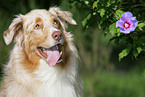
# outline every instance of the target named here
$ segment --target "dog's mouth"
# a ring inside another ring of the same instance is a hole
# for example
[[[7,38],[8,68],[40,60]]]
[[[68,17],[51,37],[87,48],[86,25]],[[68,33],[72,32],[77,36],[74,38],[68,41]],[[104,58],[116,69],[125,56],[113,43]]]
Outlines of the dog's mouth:
[[[58,63],[62,62],[63,61],[62,58],[62,53],[61,49],[62,45],[59,43],[49,48],[41,47],[37,47],[39,53],[45,58],[46,58],[48,65],[53,66],[54,66]]]

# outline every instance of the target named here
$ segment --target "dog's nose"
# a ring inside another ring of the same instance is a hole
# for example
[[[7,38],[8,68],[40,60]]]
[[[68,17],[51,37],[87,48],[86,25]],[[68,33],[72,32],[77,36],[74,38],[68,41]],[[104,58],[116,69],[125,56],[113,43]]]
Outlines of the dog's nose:
[[[62,32],[58,31],[56,31],[52,33],[52,38],[59,41],[61,38],[62,40],[63,34],[62,36]]]

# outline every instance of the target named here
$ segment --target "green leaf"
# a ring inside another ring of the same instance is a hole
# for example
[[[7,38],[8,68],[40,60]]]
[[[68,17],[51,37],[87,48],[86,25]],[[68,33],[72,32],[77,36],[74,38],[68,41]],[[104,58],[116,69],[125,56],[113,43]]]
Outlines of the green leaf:
[[[85,27],[88,21],[91,17],[91,13],[89,13],[87,17],[82,21],[82,26]]]
[[[137,48],[133,50],[133,54],[135,57],[135,58],[140,54],[143,49],[141,47],[137,47]]]
[[[141,47],[137,47],[137,53],[140,54],[143,49]]]
[[[131,49],[129,46],[128,48],[125,48],[124,51],[123,49],[121,53],[119,53],[119,61],[121,61],[121,59],[125,57],[130,53]]]
[[[72,8],[77,2],[78,1],[74,1],[71,5]]]
[[[119,9],[115,11],[117,12],[114,14],[116,14],[116,18],[119,19],[124,12],[125,11],[123,11]]]
[[[120,28],[117,28],[116,32],[118,37],[121,35]]]
[[[145,23],[139,23],[138,26],[140,28],[144,27],[145,25]]]
[[[109,32],[113,37],[116,33],[116,23],[114,23],[110,25],[109,28]]]
[[[108,7],[114,3],[115,3],[115,0],[108,0],[107,3],[106,7]]]
[[[94,2],[93,5],[93,9],[96,8],[97,8],[99,0],[98,0]]]
[[[103,8],[101,9],[100,10],[100,15],[102,18],[105,14],[105,9]]]

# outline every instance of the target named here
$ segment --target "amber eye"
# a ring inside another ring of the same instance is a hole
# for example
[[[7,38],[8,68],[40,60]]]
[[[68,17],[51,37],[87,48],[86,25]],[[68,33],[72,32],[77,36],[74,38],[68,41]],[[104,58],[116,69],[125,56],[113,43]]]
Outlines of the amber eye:
[[[58,26],[59,23],[58,20],[54,19],[53,22],[54,24]]]
[[[39,28],[41,26],[38,24],[36,24],[35,28]]]

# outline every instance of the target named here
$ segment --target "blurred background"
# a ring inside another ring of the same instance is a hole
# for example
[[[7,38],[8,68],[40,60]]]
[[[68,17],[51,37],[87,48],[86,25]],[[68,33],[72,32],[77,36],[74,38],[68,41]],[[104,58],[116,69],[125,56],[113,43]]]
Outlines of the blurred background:
[[[84,9],[79,9],[75,7],[76,6],[70,7],[70,5],[69,0],[0,0],[0,75],[2,80],[2,75],[3,65],[7,63],[9,59],[9,54],[14,44],[12,43],[8,46],[4,43],[3,36],[4,31],[7,30],[8,27],[12,21],[15,17],[15,15],[21,14],[25,14],[31,10],[34,9],[49,9],[49,7],[56,6],[60,7],[63,10],[69,11],[73,13],[73,17],[76,21],[78,25],[69,25],[68,31],[72,31],[71,33],[74,35],[75,43],[80,55],[79,72],[84,82],[84,89],[85,97],[145,97],[145,78],[143,75],[144,70],[145,66],[145,57],[141,57],[137,59],[132,58],[132,56],[128,56],[121,61],[118,61],[118,53],[123,49],[125,45],[123,43],[118,45],[112,42],[112,43],[108,45],[108,42],[110,37],[104,35],[104,29],[99,29],[95,22],[97,22],[97,17],[94,17],[94,19],[91,25],[92,25],[87,31],[84,29],[81,23],[88,13],[88,11]]]

